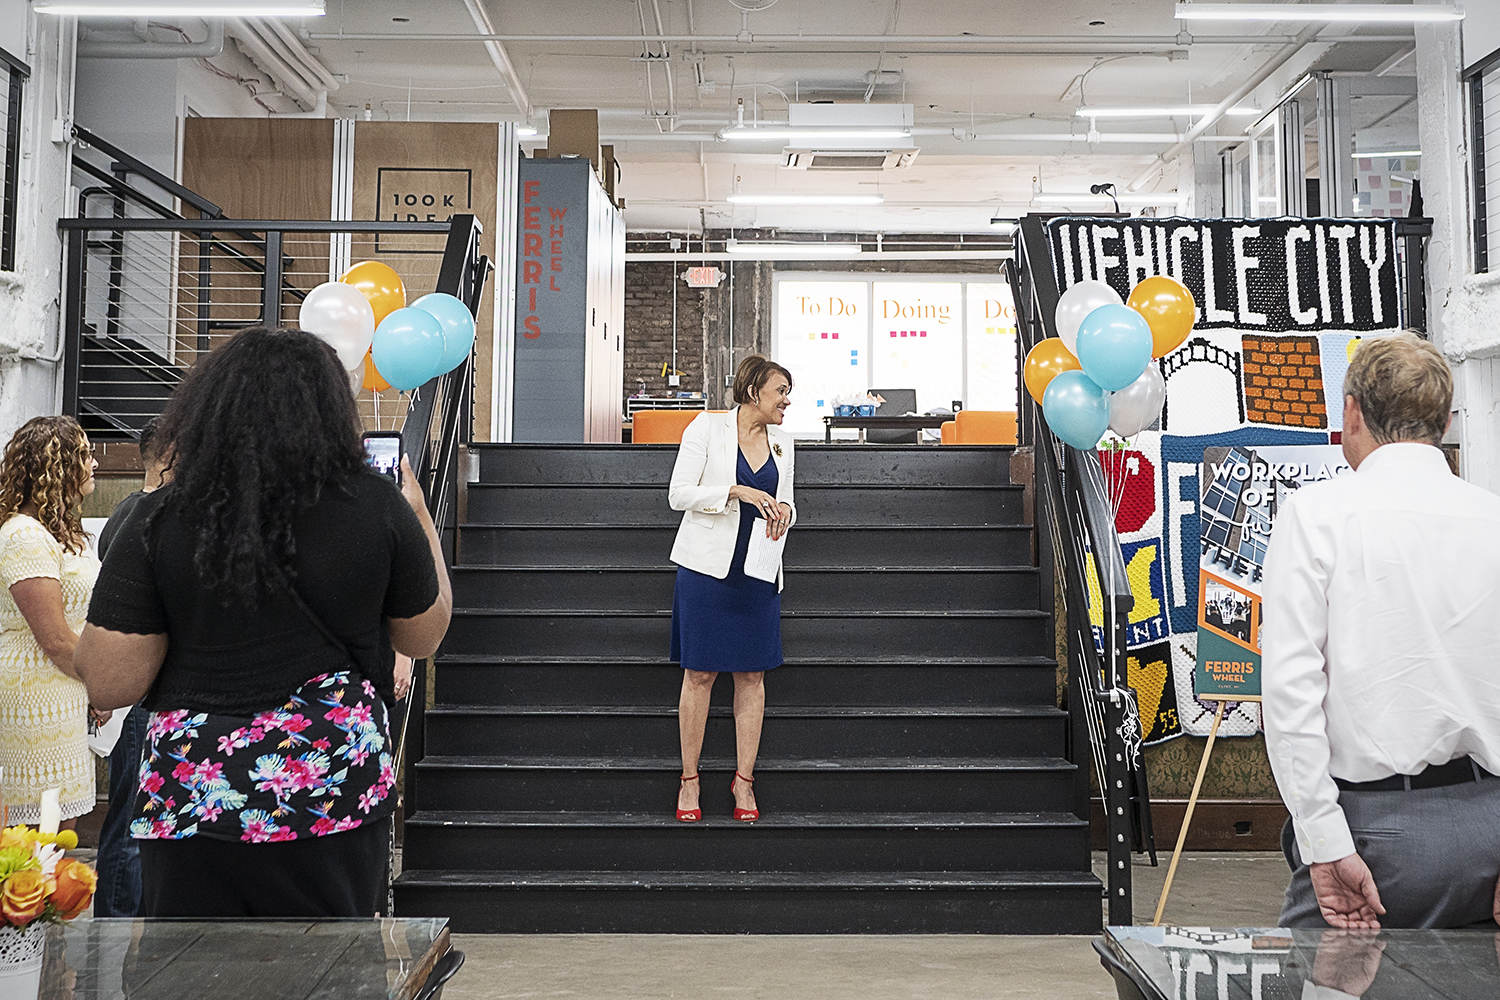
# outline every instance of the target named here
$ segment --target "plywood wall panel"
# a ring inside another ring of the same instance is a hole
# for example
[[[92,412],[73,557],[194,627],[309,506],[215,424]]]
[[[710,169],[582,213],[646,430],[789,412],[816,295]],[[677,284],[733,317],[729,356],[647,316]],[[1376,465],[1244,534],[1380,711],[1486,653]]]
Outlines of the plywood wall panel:
[[[353,215],[358,220],[444,221],[454,214],[474,214],[484,228],[482,252],[494,260],[499,136],[497,123],[415,122],[360,122],[356,125]],[[441,237],[354,237],[352,260],[378,259],[392,266],[402,277],[411,301],[434,290],[440,263]],[[488,284],[477,324],[475,359],[475,438],[490,440],[490,383],[494,334],[493,283]]]

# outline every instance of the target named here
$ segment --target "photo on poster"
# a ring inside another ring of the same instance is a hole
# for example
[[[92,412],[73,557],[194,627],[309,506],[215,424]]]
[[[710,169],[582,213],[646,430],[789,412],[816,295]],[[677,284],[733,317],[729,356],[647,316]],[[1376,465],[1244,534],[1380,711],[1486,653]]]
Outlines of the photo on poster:
[[[1353,471],[1337,445],[1237,446],[1204,448],[1200,476],[1200,541],[1197,660],[1194,676],[1194,694],[1201,699],[1258,700],[1260,693],[1260,639],[1265,557],[1278,511],[1297,489]]]

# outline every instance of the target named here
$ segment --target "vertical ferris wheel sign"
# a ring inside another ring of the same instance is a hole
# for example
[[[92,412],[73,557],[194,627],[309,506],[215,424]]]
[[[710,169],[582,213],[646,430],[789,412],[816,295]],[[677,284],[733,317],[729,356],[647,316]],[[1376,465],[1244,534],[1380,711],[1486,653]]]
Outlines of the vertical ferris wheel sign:
[[[1278,511],[1292,493],[1306,485],[1352,472],[1339,446],[1332,445],[1256,447],[1238,446],[1206,448],[1200,475],[1200,546],[1197,647],[1194,693],[1200,701],[1261,701],[1261,636],[1264,623],[1262,590],[1265,555]]]

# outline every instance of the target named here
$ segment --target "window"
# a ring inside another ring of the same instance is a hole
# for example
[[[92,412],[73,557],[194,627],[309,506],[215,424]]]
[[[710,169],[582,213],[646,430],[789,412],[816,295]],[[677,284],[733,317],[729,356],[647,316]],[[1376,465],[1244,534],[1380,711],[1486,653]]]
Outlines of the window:
[[[1500,158],[1500,100],[1500,49],[1472,66],[1465,74],[1469,89],[1469,123],[1473,220],[1473,229],[1476,272],[1489,272],[1493,263],[1500,262]]]
[[[14,271],[17,216],[18,212],[18,185],[21,154],[21,106],[24,84],[30,72],[24,64],[0,48],[0,81],[4,81],[4,93],[0,95],[0,112],[3,116],[0,127],[4,137],[4,152],[3,173],[0,177],[0,271]]]

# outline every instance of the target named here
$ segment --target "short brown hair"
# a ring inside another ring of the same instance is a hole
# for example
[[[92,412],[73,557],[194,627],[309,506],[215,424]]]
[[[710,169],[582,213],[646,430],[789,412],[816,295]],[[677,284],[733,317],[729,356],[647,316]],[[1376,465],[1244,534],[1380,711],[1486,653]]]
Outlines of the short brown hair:
[[[38,507],[37,519],[50,534],[70,552],[83,553],[86,542],[77,506],[83,498],[83,487],[90,476],[91,450],[85,434],[78,422],[69,416],[40,416],[32,419],[18,429],[5,447],[3,462],[0,466],[0,524],[31,503]]]
[[[793,381],[790,373],[785,367],[760,355],[753,355],[744,359],[739,366],[733,384],[733,401],[738,404],[751,404],[773,375],[778,373],[785,377],[790,388]]]
[[[1446,432],[1452,407],[1453,381],[1449,365],[1434,346],[1410,332],[1405,331],[1387,336],[1365,338],[1354,353],[1345,376],[1344,391],[1358,402],[1364,421],[1376,442],[1415,441],[1438,445]]]

